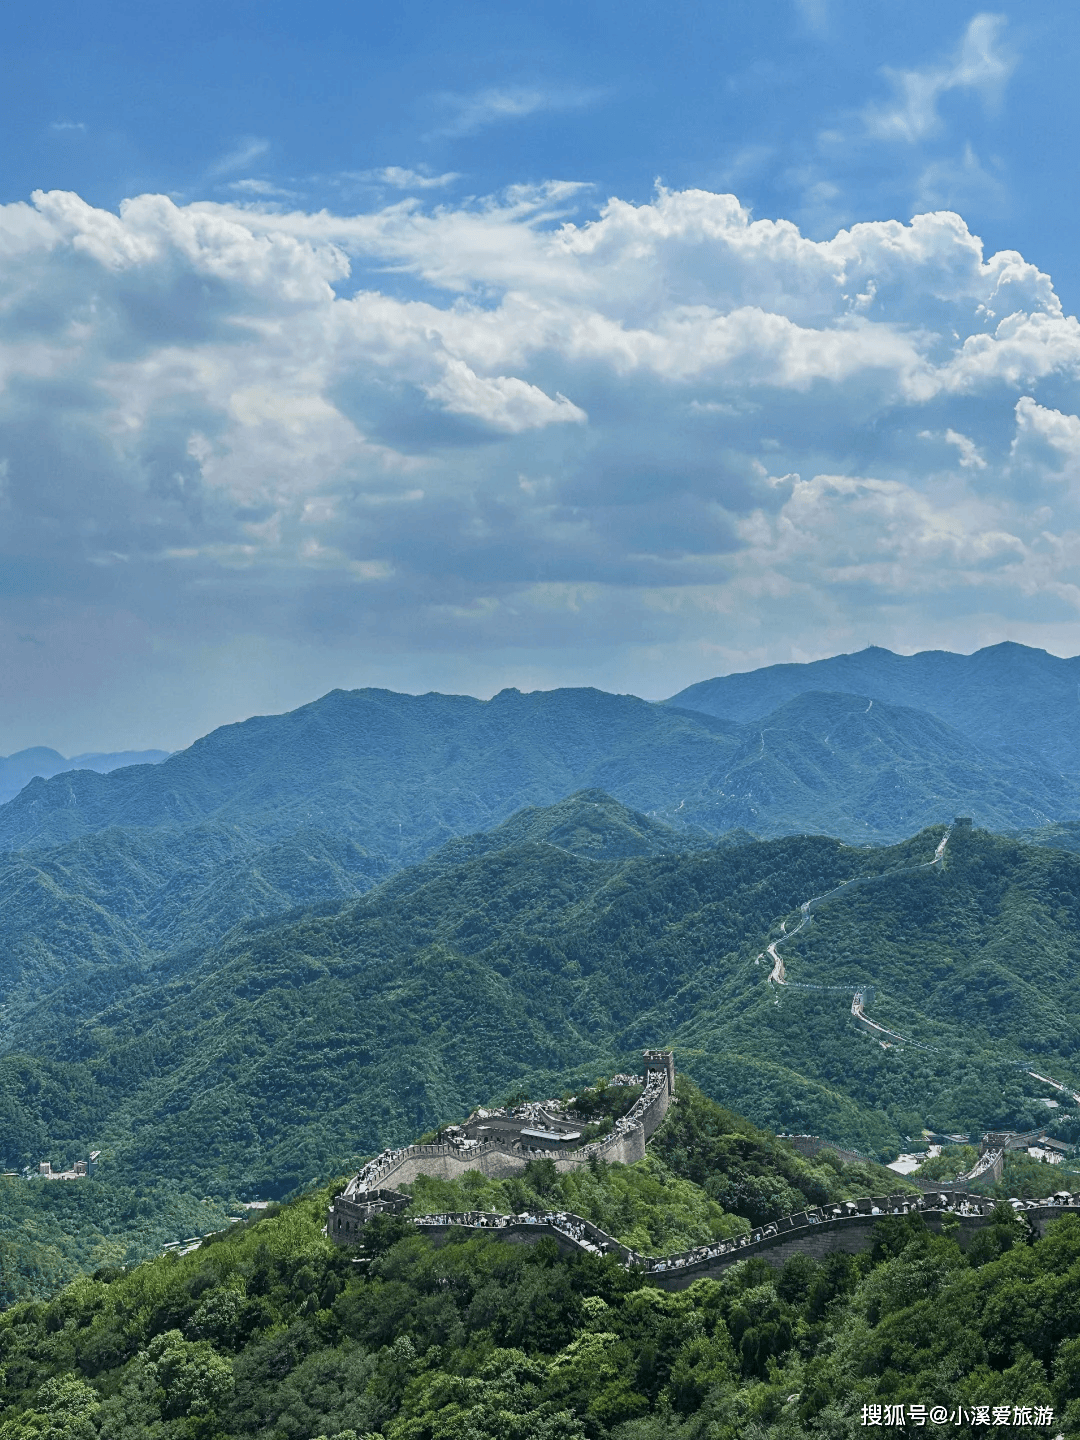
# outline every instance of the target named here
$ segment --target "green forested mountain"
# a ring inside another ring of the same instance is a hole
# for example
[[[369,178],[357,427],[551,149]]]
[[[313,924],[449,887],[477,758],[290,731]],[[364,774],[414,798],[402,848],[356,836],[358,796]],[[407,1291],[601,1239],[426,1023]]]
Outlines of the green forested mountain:
[[[261,844],[237,828],[211,822],[189,827],[109,829],[48,850],[16,851],[0,857],[0,927],[6,958],[0,970],[0,1049],[19,1042],[31,1012],[40,1007],[53,1016],[88,1017],[138,982],[146,965],[167,955],[181,968],[193,952],[202,953],[239,920],[278,915],[305,905],[343,900],[366,891],[387,868],[349,839],[337,839],[320,829],[301,830],[277,843]]]
[[[529,695],[507,692],[486,703],[461,697],[336,692],[297,712],[226,727],[160,765],[128,767],[105,775],[79,771],[32,783],[0,812],[0,931],[7,962],[0,970],[0,1046],[17,1039],[32,1008],[46,1004],[56,1015],[88,1016],[125,993],[140,968],[167,955],[175,967],[217,941],[239,920],[279,917],[294,908],[348,900],[450,838],[442,863],[460,863],[529,836],[568,848],[555,806],[574,785],[602,783],[636,808],[633,819],[597,825],[583,809],[571,823],[583,827],[569,848],[609,860],[699,848],[727,835],[826,832],[858,844],[894,839],[962,811],[997,829],[1056,834],[1080,801],[1063,780],[988,756],[928,715],[842,694],[806,694],[787,702],[765,719],[744,726],[591,690]]]
[[[995,757],[926,712],[883,703],[859,694],[809,692],[790,699],[763,717],[739,726],[738,745],[725,771],[715,777],[716,792],[686,800],[690,818],[718,827],[741,826],[761,834],[824,833],[855,843],[891,841],[959,813],[971,815],[980,826],[996,830],[1027,827],[1078,814],[1078,783],[1010,758]],[[1010,822],[1009,815],[1030,817]]]
[[[1029,828],[1080,814],[1080,781],[1068,781],[1020,756],[991,753],[929,714],[849,694],[811,693],[797,696],[763,717],[741,725],[693,711],[585,689],[522,694],[506,690],[485,703],[468,697],[337,691],[284,716],[260,717],[215,731],[159,765],[128,767],[103,776],[84,770],[32,782],[0,811],[0,849],[39,851],[116,827],[159,831],[167,848],[176,830],[213,824],[264,847],[315,831],[357,845],[384,871],[413,862],[452,838],[491,828],[526,806],[548,806],[583,788],[601,788],[624,804],[676,827],[696,827],[715,835],[740,827],[759,834],[830,833],[853,842],[894,840],[960,811],[993,829]]]
[[[550,804],[581,788],[599,786],[643,810],[677,804],[684,794],[718,769],[734,748],[727,725],[695,715],[679,715],[629,696],[585,689],[522,694],[509,689],[486,703],[466,696],[413,696],[378,690],[336,691],[295,711],[223,727],[156,767],[135,766],[104,776],[81,772],[31,784],[10,804],[0,808],[0,843],[16,848],[50,845],[111,826],[184,826],[211,820],[236,826],[263,843],[286,838],[302,828],[320,828],[374,850],[397,865],[419,857],[450,838],[492,827],[527,804]]]
[[[769,714],[786,702],[809,692],[840,691],[926,712],[985,749],[1007,754],[1029,765],[1075,776],[1080,772],[1080,657],[1063,658],[1007,641],[966,656],[940,650],[900,656],[878,646],[805,664],[776,665],[699,682],[675,695],[666,703],[744,724]]]
[[[404,1220],[379,1219],[365,1230],[363,1252],[336,1249],[320,1231],[331,1191],[322,1189],[252,1223],[235,1226],[186,1256],[169,1255],[128,1270],[108,1265],[48,1301],[19,1304],[0,1317],[0,1440],[234,1440],[359,1440],[833,1440],[852,1440],[889,1407],[923,1406],[926,1434],[982,1434],[974,1407],[1006,1406],[1007,1423],[993,1431],[1020,1440],[1080,1432],[1080,1223],[1063,1217],[1038,1241],[1006,1205],[962,1253],[952,1231],[935,1237],[917,1216],[890,1216],[879,1222],[871,1249],[858,1256],[793,1257],[780,1272],[755,1258],[673,1295],[594,1255],[561,1256],[551,1240],[527,1247],[459,1234],[439,1249]],[[648,1160],[619,1176],[619,1195],[640,1209],[640,1224],[664,1223],[668,1191],[686,1225],[709,1224],[708,1183],[730,1179],[719,1154],[760,1145],[749,1129],[724,1134],[729,1120],[683,1088],[687,1112],[715,1165],[703,1191],[680,1170],[678,1142],[651,1173]],[[600,1197],[609,1179],[603,1173],[590,1177]],[[843,1185],[839,1166],[823,1186]]]
[[[1054,1091],[1022,1073],[1019,1060],[1065,1081],[1077,1082],[1080,857],[976,832],[955,831],[942,866],[891,873],[930,859],[943,831],[934,829],[896,847],[867,850],[812,836],[610,861],[587,858],[597,800],[586,795],[575,819],[564,806],[551,833],[584,838],[578,852],[518,835],[543,826],[536,817],[508,827],[504,846],[459,863],[437,856],[331,912],[241,925],[208,951],[152,960],[120,996],[87,1017],[41,1006],[23,1016],[19,1047],[0,1059],[0,1116],[12,1166],[96,1142],[119,1174],[152,1173],[214,1193],[281,1194],[519,1087],[549,1094],[603,1069],[626,1068],[646,1044],[673,1045],[679,1067],[735,1109],[772,1129],[812,1130],[878,1155],[925,1126],[947,1131],[1033,1124]],[[867,872],[887,877],[825,904],[784,952],[792,982],[848,986],[847,993],[769,987],[763,948],[804,900]],[[884,1048],[851,1026],[850,990],[863,981],[876,985],[875,1016],[921,1044]]]
[[[0,855],[0,907],[8,961],[0,972],[0,1048],[19,1041],[30,1013],[40,1006],[51,1015],[89,1016],[127,991],[154,957],[170,956],[171,969],[184,968],[242,919],[270,917],[308,906],[340,901],[366,892],[388,868],[349,840],[336,840],[323,829],[302,830],[280,842],[262,845],[236,828],[210,822],[186,828],[112,828],[54,848]],[[438,863],[446,867],[523,840],[544,841],[585,856],[608,859],[708,848],[713,842],[702,832],[674,829],[622,806],[598,790],[551,807],[522,811],[491,832],[463,837],[438,851]],[[734,831],[721,843],[737,843],[741,837]]]

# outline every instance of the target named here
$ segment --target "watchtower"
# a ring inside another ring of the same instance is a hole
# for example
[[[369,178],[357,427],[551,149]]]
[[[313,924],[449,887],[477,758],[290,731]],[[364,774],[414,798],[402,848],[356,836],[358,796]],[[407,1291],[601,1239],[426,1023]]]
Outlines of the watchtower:
[[[673,1052],[669,1050],[645,1050],[643,1056],[645,1071],[645,1080],[646,1086],[654,1073],[660,1073],[664,1075],[666,1082],[668,1094],[674,1097],[675,1089],[675,1070]]]

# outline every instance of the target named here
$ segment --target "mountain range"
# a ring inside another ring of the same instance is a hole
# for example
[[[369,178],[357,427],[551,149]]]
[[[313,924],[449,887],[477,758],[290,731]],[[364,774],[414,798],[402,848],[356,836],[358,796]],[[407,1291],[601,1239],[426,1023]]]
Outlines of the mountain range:
[[[525,805],[549,805],[583,788],[601,788],[628,806],[668,823],[717,835],[736,827],[762,835],[825,832],[854,843],[886,843],[960,812],[993,829],[1031,829],[1080,815],[1080,773],[1065,773],[1025,750],[992,748],[932,713],[863,693],[806,689],[748,720],[584,688],[525,694],[507,689],[486,702],[462,696],[412,696],[377,690],[335,691],[298,710],[220,728],[160,764],[130,766],[104,774],[81,770],[32,781],[0,810],[0,849],[40,851],[116,827],[169,831],[208,824],[228,827],[259,847],[315,830],[360,846],[376,871],[415,862],[451,838],[493,827]]]
[[[0,758],[0,804],[9,801],[33,778],[48,778],[61,773],[80,769],[104,773],[128,766],[143,764],[156,764],[167,758],[170,752],[161,750],[130,751],[106,753],[88,753],[66,758],[50,747],[31,747]]]
[[[1080,768],[1069,752],[1072,662],[1006,645],[971,656],[896,656],[881,651],[709,681],[660,704],[585,688],[473,697],[337,690],[298,710],[223,727],[161,762],[33,777],[0,813],[0,1159],[16,1167],[102,1148],[117,1184],[139,1187],[148,1173],[186,1199],[283,1194],[519,1086],[550,1092],[599,1070],[629,1067],[643,1045],[667,1043],[705,1090],[770,1128],[808,1129],[881,1157],[921,1130],[1035,1125],[1057,1092],[1024,1069],[1079,1085],[1080,856]],[[867,873],[880,878],[822,907],[784,952],[792,985],[768,986],[766,948],[805,900]],[[850,992],[874,985],[873,1017],[914,1043],[882,1045],[851,1027]],[[974,817],[952,833],[942,865],[926,868],[954,815]]]
[[[25,1010],[0,1065],[0,1125],[12,1166],[95,1142],[119,1175],[149,1174],[192,1185],[200,1195],[281,1194],[520,1087],[549,1095],[605,1069],[626,1068],[649,1043],[672,1045],[679,1065],[725,1103],[772,1129],[812,1130],[880,1157],[926,1126],[947,1131],[1034,1125],[1055,1097],[1059,1116],[1072,1113],[1059,1091],[1025,1073],[1025,1067],[1076,1086],[1080,1072],[1080,856],[960,828],[950,837],[944,865],[928,866],[943,836],[941,826],[894,847],[860,848],[816,836],[676,849],[677,834],[595,792],[585,792],[545,812],[528,811],[471,848],[458,841],[357,898],[280,918],[239,923],[216,945],[153,956],[115,971],[108,997],[77,976]],[[881,877],[819,908],[809,929],[784,951],[790,980],[824,990],[769,986],[765,947],[808,899],[861,874]],[[851,1026],[850,993],[868,981],[876,986],[875,1016],[918,1043],[883,1047]]]
[[[1005,754],[1028,765],[1074,776],[1080,772],[1080,657],[1062,658],[1012,642],[1003,642],[966,656],[944,651],[928,651],[906,656],[878,647],[803,664],[776,665],[699,682],[673,696],[665,703],[742,724],[765,716],[792,699],[812,691],[840,691],[926,712],[984,750]]]
[[[714,844],[722,837],[825,833],[851,844],[886,844],[964,812],[985,827],[1060,844],[1080,806],[1080,782],[979,745],[929,712],[835,691],[791,695],[761,719],[730,718],[583,689],[522,694],[506,690],[487,702],[465,697],[339,690],[293,712],[223,727],[160,763],[129,766],[102,774],[80,769],[33,780],[0,810],[0,926],[7,962],[0,970],[0,1043],[14,1044],[29,1010],[42,1005],[94,1008],[122,993],[130,966],[142,967],[154,956],[208,949],[239,921],[282,915],[296,908],[348,900],[437,851],[458,861],[484,854],[492,830],[512,817],[523,838],[538,813],[583,790],[599,789],[638,815],[623,833],[604,827],[598,858],[625,858],[657,844],[682,851]]]

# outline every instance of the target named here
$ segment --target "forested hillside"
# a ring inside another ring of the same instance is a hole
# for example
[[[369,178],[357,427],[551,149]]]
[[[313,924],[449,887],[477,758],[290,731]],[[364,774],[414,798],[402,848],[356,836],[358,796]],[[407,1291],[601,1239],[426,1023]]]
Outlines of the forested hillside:
[[[994,829],[1028,828],[1072,817],[1080,810],[1080,784],[1023,755],[993,753],[928,713],[848,694],[803,693],[745,724],[591,689],[522,693],[508,689],[486,702],[463,696],[408,696],[385,691],[335,691],[294,712],[222,727],[159,765],[127,767],[103,776],[84,770],[32,782],[0,811],[0,848],[43,851],[115,827],[157,832],[166,854],[176,831],[212,824],[262,847],[320,831],[331,845],[352,841],[385,872],[422,858],[450,839],[497,825],[525,806],[548,806],[583,788],[600,788],[628,806],[678,827],[697,827],[716,835],[740,826],[759,834],[828,833],[856,843],[891,841],[961,812]]]
[[[21,1176],[0,1176],[0,1310],[28,1297],[49,1297],[78,1276],[111,1265],[131,1264],[160,1251],[168,1243],[220,1230],[229,1221],[228,1207],[220,1201],[197,1197],[189,1188],[148,1175],[129,1181],[104,1174],[82,1182],[25,1181]]]
[[[699,682],[679,692],[666,703],[676,707],[696,710],[742,724],[767,715],[792,698],[814,691],[840,691],[922,711],[942,721],[983,748],[1007,754],[1028,764],[1072,775],[1080,774],[1080,657],[1062,658],[1009,641],[966,655],[937,650],[903,656],[873,645],[859,652],[801,664],[776,665]]]
[[[389,868],[348,839],[336,839],[321,829],[302,830],[277,843],[262,845],[235,827],[209,822],[197,826],[156,830],[110,828],[54,848],[0,856],[0,928],[7,960],[0,973],[0,1048],[20,1043],[35,1006],[54,1016],[88,1017],[144,980],[146,968],[168,956],[181,969],[193,953],[201,954],[240,920],[278,916],[302,906],[344,900],[367,891]]]
[[[1049,1097],[1068,1115],[1067,1097],[1026,1075],[1019,1061],[1076,1084],[1077,949],[1080,944],[1080,857],[969,831],[954,832],[941,866],[925,868],[942,836],[939,828],[894,848],[863,850],[818,837],[744,843],[688,853],[590,860],[598,801],[582,796],[577,818],[564,806],[551,831],[579,841],[580,853],[526,837],[545,828],[537,817],[509,826],[502,845],[470,859],[438,855],[346,905],[273,923],[247,922],[206,952],[156,961],[88,1019],[44,1005],[26,1012],[22,1048],[0,1058],[0,1092],[9,1165],[68,1156],[94,1141],[121,1175],[149,1172],[220,1195],[281,1195],[515,1089],[550,1095],[604,1070],[627,1069],[646,1045],[673,1045],[678,1066],[738,1111],[774,1130],[813,1131],[875,1155],[892,1153],[923,1127],[959,1132],[1034,1124]],[[831,901],[784,951],[791,981],[837,985],[838,992],[770,987],[764,947],[805,900],[867,872],[888,877]],[[850,992],[863,981],[876,985],[875,1015],[921,1044],[883,1047],[851,1026]],[[642,828],[607,806],[613,836]]]
[[[464,1236],[438,1249],[401,1219],[371,1223],[361,1252],[335,1249],[320,1232],[331,1191],[322,1189],[256,1222],[235,1227],[183,1257],[169,1256],[129,1270],[107,1266],[46,1303],[21,1304],[0,1317],[0,1438],[14,1440],[47,1435],[83,1440],[308,1440],[365,1436],[396,1440],[798,1440],[805,1436],[854,1438],[889,1407],[921,1407],[923,1434],[982,1434],[975,1407],[1007,1407],[994,1433],[1023,1439],[1080,1433],[1080,1223],[1065,1217],[1038,1242],[1006,1205],[963,1254],[949,1231],[937,1238],[914,1216],[881,1220],[871,1249],[856,1257],[836,1253],[822,1263],[797,1255],[779,1272],[757,1259],[671,1295],[596,1255],[561,1256],[550,1240],[529,1248]]]

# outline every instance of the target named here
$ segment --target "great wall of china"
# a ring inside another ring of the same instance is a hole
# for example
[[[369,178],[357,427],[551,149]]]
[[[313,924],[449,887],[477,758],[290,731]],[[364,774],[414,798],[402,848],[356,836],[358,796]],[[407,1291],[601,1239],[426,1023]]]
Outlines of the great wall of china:
[[[644,1091],[625,1116],[616,1119],[610,1134],[593,1143],[567,1151],[531,1143],[532,1137],[543,1138],[544,1131],[525,1129],[526,1143],[503,1138],[487,1140],[454,1139],[439,1143],[414,1145],[385,1151],[366,1164],[335,1202],[338,1219],[357,1220],[377,1212],[372,1203],[382,1208],[394,1208],[371,1199],[378,1194],[394,1194],[387,1186],[409,1184],[422,1174],[449,1180],[460,1178],[466,1171],[475,1170],[495,1179],[522,1174],[529,1160],[550,1159],[560,1173],[586,1165],[594,1158],[609,1163],[629,1164],[644,1158],[646,1142],[664,1118],[674,1098],[675,1078],[673,1054],[669,1051],[645,1051]],[[331,1223],[328,1233],[336,1239],[335,1226]]]
[[[887,1215],[920,1214],[931,1229],[953,1231],[964,1249],[977,1230],[990,1223],[995,1201],[944,1185],[933,1193],[916,1196],[906,1193],[809,1208],[757,1228],[744,1235],[661,1257],[639,1255],[583,1217],[564,1211],[540,1211],[514,1216],[485,1212],[455,1212],[412,1217],[411,1223],[439,1244],[461,1230],[494,1235],[509,1243],[534,1243],[549,1236],[563,1252],[614,1256],[624,1268],[642,1270],[656,1286],[672,1290],[684,1288],[699,1278],[717,1276],[736,1263],[758,1255],[777,1268],[797,1252],[819,1260],[833,1251],[858,1252],[872,1245],[874,1228]],[[329,1207],[326,1235],[340,1246],[359,1245],[365,1225],[377,1214],[402,1214],[411,1204],[410,1196],[386,1187],[388,1180],[404,1185],[422,1174],[455,1179],[471,1168],[498,1178],[522,1173],[530,1160],[550,1159],[560,1171],[589,1163],[591,1157],[625,1164],[643,1157],[645,1144],[675,1099],[673,1053],[647,1050],[644,1092],[607,1138],[569,1153],[502,1141],[466,1142],[411,1146],[383,1152],[354,1177]],[[1047,1222],[1066,1213],[1080,1213],[1080,1194],[1061,1193],[1046,1202],[1012,1202],[1036,1232],[1042,1233]]]
[[[768,957],[772,962],[767,983],[797,990],[851,995],[851,1015],[855,1025],[883,1045],[901,1045],[931,1052],[937,1047],[915,1041],[872,1020],[865,1013],[866,1007],[874,1003],[875,989],[871,983],[851,986],[796,983],[787,978],[785,963],[778,947],[788,943],[812,922],[813,912],[823,904],[835,900],[848,891],[902,875],[943,866],[947,846],[954,831],[971,827],[970,818],[958,817],[946,829],[931,860],[870,876],[860,876],[844,882],[825,894],[803,902],[800,906],[801,921],[789,932],[785,921],[781,921],[781,935],[757,957],[757,963]],[[1008,1132],[985,1135],[981,1143],[979,1158],[971,1170],[945,1185],[934,1184],[934,1189],[961,1191],[965,1184],[984,1179],[1001,1180],[1005,1151],[1022,1146],[1039,1135],[1039,1130],[1024,1135]],[[1023,1062],[1010,1062],[1033,1078],[1079,1100],[1080,1095],[1061,1082],[1041,1074]]]
[[[1005,1151],[1032,1137],[1005,1132],[984,1135],[977,1164],[954,1182],[931,1182],[930,1193],[853,1201],[799,1211],[740,1236],[664,1257],[640,1256],[584,1218],[568,1212],[547,1211],[515,1216],[483,1212],[451,1213],[413,1217],[411,1222],[439,1243],[459,1229],[495,1234],[507,1242],[534,1243],[548,1235],[563,1250],[615,1256],[624,1267],[641,1269],[662,1288],[679,1289],[757,1254],[776,1267],[798,1252],[819,1259],[834,1251],[858,1252],[871,1246],[874,1228],[884,1216],[920,1213],[931,1229],[955,1233],[963,1249],[980,1227],[989,1224],[996,1202],[963,1188],[976,1180],[1000,1180]],[[388,1187],[410,1183],[423,1174],[453,1180],[473,1169],[496,1179],[522,1174],[530,1160],[549,1159],[560,1172],[586,1165],[592,1160],[628,1164],[644,1158],[646,1143],[676,1099],[673,1052],[645,1051],[644,1089],[639,1099],[603,1139],[574,1149],[550,1148],[532,1142],[545,1138],[546,1131],[521,1126],[517,1138],[461,1139],[384,1151],[355,1176],[329,1208],[326,1233],[337,1245],[356,1245],[365,1224],[378,1213],[400,1214],[410,1206],[410,1197]],[[859,876],[801,904],[801,921],[790,933],[781,921],[781,936],[756,958],[773,961],[767,983],[803,990],[852,994],[852,987],[790,982],[779,949],[809,924],[815,909],[845,892],[886,878],[941,866],[954,828],[971,823],[960,818],[946,829],[932,860],[876,876]],[[1080,1211],[1080,1195],[1063,1191],[1045,1202],[1011,1202],[1038,1234],[1052,1218]],[[884,1044],[919,1045],[865,1016],[865,1007],[874,1001],[874,987],[865,983],[854,989],[850,1008],[855,1025]],[[1032,1077],[1080,1100],[1080,1093],[1016,1061]],[[845,1158],[862,1159],[853,1152],[840,1151]],[[796,1142],[814,1137],[789,1137]]]
[[[540,1212],[517,1216],[475,1212],[422,1216],[410,1222],[441,1244],[454,1230],[493,1234],[510,1243],[535,1243],[549,1236],[563,1252],[614,1255],[624,1268],[641,1270],[658,1287],[677,1291],[702,1278],[715,1278],[737,1263],[758,1256],[777,1269],[798,1252],[819,1261],[832,1252],[858,1253],[872,1246],[875,1227],[888,1215],[919,1214],[933,1232],[954,1232],[963,1250],[977,1231],[991,1223],[995,1202],[982,1196],[954,1192],[914,1197],[907,1195],[843,1202],[786,1216],[745,1235],[661,1257],[640,1256],[580,1216],[567,1212]],[[1043,1234],[1047,1223],[1068,1213],[1080,1214],[1080,1194],[1062,1194],[1042,1202],[1016,1202],[1014,1207],[1036,1233]],[[357,1243],[355,1235],[338,1243]]]

